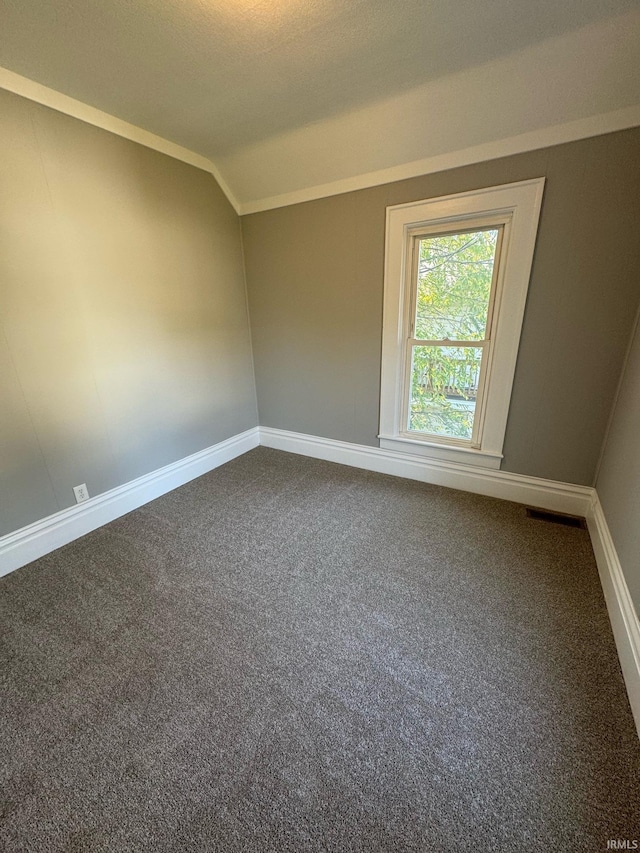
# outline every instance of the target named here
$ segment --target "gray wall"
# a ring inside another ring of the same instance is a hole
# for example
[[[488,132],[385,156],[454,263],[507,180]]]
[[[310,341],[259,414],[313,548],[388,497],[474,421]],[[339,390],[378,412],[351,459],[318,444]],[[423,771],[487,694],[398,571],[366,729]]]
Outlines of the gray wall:
[[[210,174],[9,93],[0,93],[0,535],[74,504],[72,486],[86,482],[93,496],[211,445],[257,424],[254,383],[238,218]]]
[[[547,178],[543,208],[505,443],[504,470],[581,484],[591,485],[640,293],[637,282],[640,254],[637,217],[640,194],[640,128],[243,217],[242,221],[260,420],[262,425],[369,445],[377,445],[382,313],[385,206],[542,176]]]
[[[620,387],[620,391],[613,414],[597,480],[596,487],[636,610],[640,615],[640,329],[637,325]]]

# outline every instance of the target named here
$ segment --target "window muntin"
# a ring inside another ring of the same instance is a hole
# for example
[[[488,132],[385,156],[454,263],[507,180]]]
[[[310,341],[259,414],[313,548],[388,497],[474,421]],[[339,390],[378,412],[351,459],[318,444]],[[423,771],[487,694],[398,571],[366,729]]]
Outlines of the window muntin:
[[[424,436],[431,439],[479,447],[481,435],[483,391],[487,380],[493,309],[495,298],[499,255],[504,227],[503,223],[486,225],[478,222],[474,227],[439,233],[408,233],[407,253],[412,259],[409,303],[411,315],[406,343],[403,418],[407,436]]]

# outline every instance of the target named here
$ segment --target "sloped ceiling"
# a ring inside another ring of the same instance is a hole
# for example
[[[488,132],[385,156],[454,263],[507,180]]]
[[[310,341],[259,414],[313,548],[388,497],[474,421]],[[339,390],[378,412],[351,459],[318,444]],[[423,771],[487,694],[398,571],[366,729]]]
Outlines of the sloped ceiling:
[[[633,0],[380,0],[41,0],[0,0],[0,65],[183,146],[213,161],[242,205],[249,209],[263,200],[542,128],[640,104],[640,2]]]

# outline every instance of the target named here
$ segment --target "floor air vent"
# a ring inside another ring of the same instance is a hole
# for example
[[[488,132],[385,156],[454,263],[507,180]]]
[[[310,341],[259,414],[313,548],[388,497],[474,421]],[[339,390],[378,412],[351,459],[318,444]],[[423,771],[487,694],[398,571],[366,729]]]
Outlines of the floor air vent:
[[[527,516],[533,519],[540,520],[557,524],[584,529],[587,529],[586,521],[583,517],[571,515],[528,507],[527,506],[526,511]]]

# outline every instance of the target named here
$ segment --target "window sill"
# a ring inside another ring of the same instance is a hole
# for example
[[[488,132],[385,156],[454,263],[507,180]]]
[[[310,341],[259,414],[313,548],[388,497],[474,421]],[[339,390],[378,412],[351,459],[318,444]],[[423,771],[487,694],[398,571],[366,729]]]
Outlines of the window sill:
[[[423,456],[440,461],[461,463],[478,467],[482,467],[496,470],[500,468],[502,458],[502,454],[485,451],[473,448],[459,447],[421,440],[389,435],[378,435],[381,449],[389,450]]]

